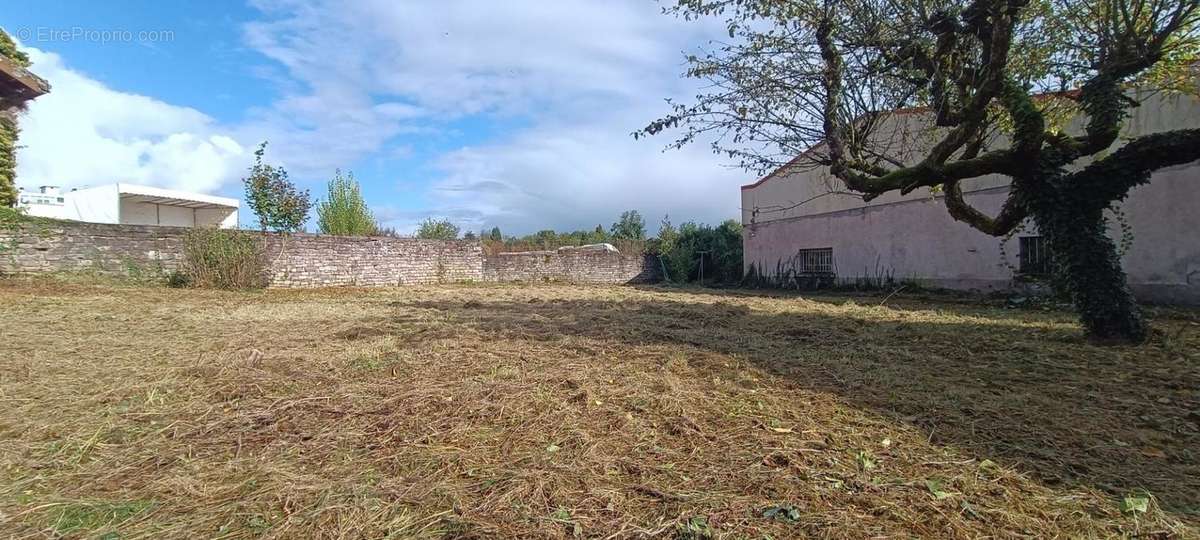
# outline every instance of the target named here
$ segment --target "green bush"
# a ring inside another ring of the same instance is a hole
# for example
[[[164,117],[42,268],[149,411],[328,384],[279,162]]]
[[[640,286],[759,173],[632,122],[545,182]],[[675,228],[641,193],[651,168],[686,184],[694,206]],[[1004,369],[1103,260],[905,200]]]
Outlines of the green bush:
[[[442,219],[427,218],[419,226],[415,237],[422,239],[443,240],[453,240],[458,238],[460,230],[458,226],[446,219]]]
[[[266,285],[266,266],[261,237],[252,233],[244,231],[209,228],[199,228],[188,231],[183,238],[183,258],[180,276],[171,280],[178,285],[185,284],[197,288],[240,289],[260,288]]]
[[[343,175],[339,169],[328,185],[328,199],[317,203],[317,222],[319,231],[323,234],[349,236],[370,236],[377,234],[378,226],[373,214],[364,200],[359,183],[355,180],[352,172]]]
[[[741,282],[743,265],[742,225],[734,220],[727,220],[715,228],[708,225],[691,222],[682,223],[677,233],[672,229],[669,241],[660,241],[660,253],[664,260],[671,279],[676,282],[701,281],[701,261],[703,261],[703,282],[730,284]]]

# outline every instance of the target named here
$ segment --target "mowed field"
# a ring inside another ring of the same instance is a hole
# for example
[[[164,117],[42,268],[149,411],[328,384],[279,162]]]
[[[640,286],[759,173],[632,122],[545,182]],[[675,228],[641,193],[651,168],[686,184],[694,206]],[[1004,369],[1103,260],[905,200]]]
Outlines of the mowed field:
[[[0,538],[798,538],[1197,538],[1200,510],[1200,315],[1188,310],[1153,310],[1157,336],[1144,347],[1096,347],[1084,341],[1069,312],[1004,309],[942,299],[814,296],[649,287],[449,286],[372,290],[217,292],[43,280],[0,280]]]

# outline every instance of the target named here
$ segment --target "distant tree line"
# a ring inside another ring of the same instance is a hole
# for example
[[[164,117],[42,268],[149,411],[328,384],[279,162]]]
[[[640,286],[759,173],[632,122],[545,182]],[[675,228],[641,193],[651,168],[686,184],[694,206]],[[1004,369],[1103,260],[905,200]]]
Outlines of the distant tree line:
[[[728,220],[716,226],[689,221],[676,227],[666,215],[661,222],[657,236],[648,236],[644,219],[636,209],[624,212],[608,229],[598,224],[594,229],[560,232],[548,229],[524,236],[504,236],[498,226],[479,235],[488,253],[557,249],[561,247],[605,243],[613,244],[623,253],[645,253],[659,258],[671,281],[681,283],[702,281],[711,284],[733,284],[741,282],[743,261],[741,234],[743,226],[735,220]]]

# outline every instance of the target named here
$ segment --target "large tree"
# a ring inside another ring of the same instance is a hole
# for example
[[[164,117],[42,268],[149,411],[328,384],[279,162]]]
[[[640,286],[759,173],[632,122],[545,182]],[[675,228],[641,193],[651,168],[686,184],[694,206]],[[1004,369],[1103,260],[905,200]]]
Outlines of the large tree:
[[[1148,330],[1129,288],[1114,244],[1106,233],[1104,211],[1160,168],[1200,160],[1200,128],[1139,136],[1114,149],[1130,111],[1147,93],[1131,91],[1138,86],[1194,90],[1198,0],[680,0],[666,11],[688,18],[715,15],[726,17],[731,41],[689,58],[688,76],[708,81],[694,102],[674,105],[672,112],[634,135],[650,135],[678,127],[683,132],[672,147],[708,137],[716,151],[726,153],[748,169],[825,167],[849,189],[869,200],[892,190],[905,194],[922,187],[941,191],[950,216],[990,235],[1005,236],[1030,217],[1050,244],[1057,280],[1070,296],[1090,337],[1106,340],[1143,341]],[[1012,179],[1007,200],[994,216],[970,206],[960,186],[963,180],[997,174]],[[894,110],[925,111],[923,128],[915,128],[896,118]],[[1081,115],[1084,127],[1071,134],[1062,130],[1063,118]]]

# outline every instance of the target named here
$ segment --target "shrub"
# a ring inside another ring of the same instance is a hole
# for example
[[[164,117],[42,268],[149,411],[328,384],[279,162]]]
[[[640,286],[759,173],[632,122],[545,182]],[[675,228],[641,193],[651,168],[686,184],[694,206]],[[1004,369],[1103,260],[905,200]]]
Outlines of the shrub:
[[[209,228],[199,228],[188,231],[183,238],[182,280],[175,278],[176,283],[185,282],[192,287],[226,289],[246,289],[264,287],[266,280],[266,265],[261,238],[254,234],[244,231]]]
[[[677,234],[661,252],[672,280],[679,282],[698,281],[701,276],[701,259],[703,259],[703,282],[714,283],[738,283],[742,278],[743,253],[741,236],[742,230],[741,224],[733,220],[727,220],[717,227],[691,222],[682,223]]]
[[[177,270],[178,271],[173,271],[168,274],[166,280],[166,285],[171,288],[185,288],[190,286],[191,284],[190,280],[187,274]]]
[[[355,180],[352,172],[343,175],[339,169],[328,185],[328,199],[317,204],[318,226],[320,232],[324,234],[350,236],[368,236],[377,234],[378,227],[374,216],[364,200],[359,183]]]
[[[460,231],[460,227],[445,219],[437,220],[433,218],[428,218],[419,225],[416,235],[417,238],[423,239],[446,240],[452,240],[457,239]]]

